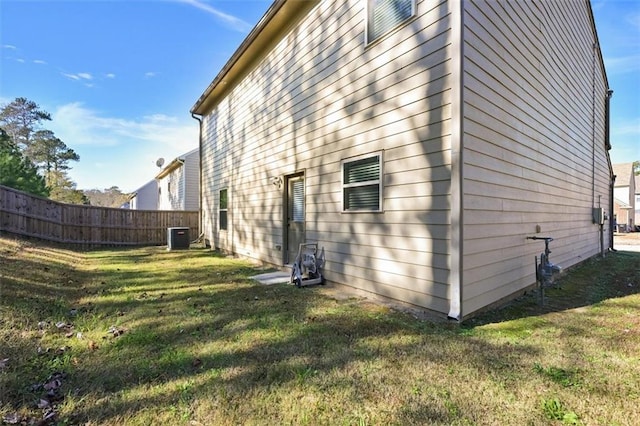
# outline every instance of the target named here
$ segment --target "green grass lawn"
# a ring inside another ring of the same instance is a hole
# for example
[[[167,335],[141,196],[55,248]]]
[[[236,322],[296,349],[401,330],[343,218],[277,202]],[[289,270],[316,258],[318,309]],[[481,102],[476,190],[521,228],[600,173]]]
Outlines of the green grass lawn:
[[[620,252],[586,262],[562,278],[562,288],[547,291],[547,304],[541,308],[533,294],[460,325],[422,319],[356,298],[333,299],[320,287],[296,288],[290,285],[261,286],[247,278],[262,271],[245,261],[227,258],[204,249],[169,252],[160,247],[82,252],[4,237],[0,239],[0,413],[5,423],[34,424],[47,416],[52,424],[218,425],[235,424],[388,425],[431,424],[546,425],[550,424],[631,425],[640,422],[640,253]]]

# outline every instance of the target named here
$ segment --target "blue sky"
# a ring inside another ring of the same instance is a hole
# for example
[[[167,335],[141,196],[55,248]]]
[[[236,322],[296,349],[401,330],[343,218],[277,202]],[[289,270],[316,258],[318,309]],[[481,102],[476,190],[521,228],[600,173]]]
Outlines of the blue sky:
[[[611,142],[613,147],[610,153],[613,164],[640,161],[640,0],[593,0],[592,5],[601,48],[604,58],[610,88],[614,91],[611,101]]]
[[[81,156],[80,162],[72,165],[71,176],[81,189],[119,187],[124,191],[133,191],[153,178],[158,171],[155,162],[161,156],[168,161],[198,146],[198,126],[188,111],[271,4],[273,0],[48,0],[0,0],[0,105],[20,96],[35,101],[54,118],[45,125]],[[613,148],[610,154],[614,163],[640,160],[640,0],[594,0],[592,3],[610,85],[613,90],[611,132]]]
[[[158,172],[155,162],[160,157],[170,160],[198,146],[198,123],[190,115],[189,110],[235,50],[271,4],[271,0],[216,1],[184,0],[100,1],[82,0],[64,1],[0,0],[0,103],[4,104],[18,97],[27,97],[52,114],[52,121],[44,124],[81,156],[80,162],[72,164],[71,176],[81,189],[119,187],[124,191],[133,191],[153,178]]]

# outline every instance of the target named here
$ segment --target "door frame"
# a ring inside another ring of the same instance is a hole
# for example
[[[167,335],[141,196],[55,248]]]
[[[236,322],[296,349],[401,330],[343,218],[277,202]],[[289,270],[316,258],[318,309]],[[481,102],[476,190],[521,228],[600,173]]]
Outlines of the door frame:
[[[302,178],[304,183],[304,220],[303,219],[304,227],[302,236],[303,242],[306,237],[306,179],[304,170],[283,176],[284,178],[283,189],[283,215],[282,219],[283,229],[282,259],[283,265],[289,264],[289,228],[288,224],[289,208],[289,189],[290,181],[295,179]],[[293,249],[297,252],[298,248],[297,247]]]

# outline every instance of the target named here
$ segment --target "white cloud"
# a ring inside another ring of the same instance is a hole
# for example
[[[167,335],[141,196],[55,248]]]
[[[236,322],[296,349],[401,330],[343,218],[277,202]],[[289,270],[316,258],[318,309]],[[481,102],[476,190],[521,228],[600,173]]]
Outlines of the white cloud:
[[[612,136],[636,136],[640,138],[640,117],[633,119],[629,119],[620,123],[616,123],[612,124],[611,131]]]
[[[178,0],[177,1],[190,5],[206,12],[212,15],[230,27],[234,30],[240,32],[247,32],[251,30],[252,26],[243,20],[234,16],[225,13],[207,4],[200,0]]]
[[[21,58],[16,59],[16,61],[20,63],[25,63],[25,60]]]
[[[85,145],[108,146],[117,146],[130,143],[136,144],[149,142],[170,147],[184,146],[186,141],[197,141],[198,135],[197,123],[188,121],[181,121],[176,118],[161,114],[145,116],[135,120],[112,117],[106,117],[76,102],[58,107],[52,115],[51,127],[55,127],[54,132],[69,146]]]
[[[634,27],[638,31],[640,31],[640,13],[634,13],[636,14],[631,14],[627,16],[626,21]]]
[[[3,48],[13,50],[17,50],[17,47],[13,45],[7,44],[2,45]]]
[[[80,80],[80,77],[76,75],[72,74],[64,73],[62,73],[62,75],[70,79],[75,80]]]
[[[133,119],[127,119],[105,115],[86,107],[82,103],[76,102],[57,107],[52,114],[52,121],[47,125],[56,135],[81,156],[80,162],[72,165],[71,176],[77,183],[79,188],[106,188],[115,185],[126,191],[131,191],[152,179],[159,171],[155,164],[158,157],[172,159],[198,146],[198,123],[189,117],[181,119],[163,114],[153,114]]]
[[[107,73],[106,75],[105,73],[105,78],[112,79],[113,79],[117,76],[113,73]]]
[[[607,72],[607,73],[612,74],[616,74],[631,73],[635,72],[640,71],[640,53],[626,56],[612,57],[605,57],[604,60]]]
[[[68,73],[61,73],[61,74],[69,79],[82,82],[83,85],[88,88],[92,88],[95,87],[95,84],[91,82],[94,78],[92,74],[88,73],[78,73],[74,74]]]
[[[38,64],[47,64],[47,62],[43,60],[39,60],[35,59],[37,60],[33,60],[33,63]]]
[[[69,146],[86,145],[109,146],[119,146],[133,143],[137,144],[149,142],[170,147],[176,147],[183,146],[186,141],[198,141],[198,132],[197,123],[161,114],[148,115],[134,120],[115,117],[106,117],[95,111],[84,107],[80,102],[59,106],[52,115],[51,127],[55,126],[54,132]]]
[[[146,72],[144,76],[146,77],[144,78],[152,78],[156,76],[157,74],[154,72]]]

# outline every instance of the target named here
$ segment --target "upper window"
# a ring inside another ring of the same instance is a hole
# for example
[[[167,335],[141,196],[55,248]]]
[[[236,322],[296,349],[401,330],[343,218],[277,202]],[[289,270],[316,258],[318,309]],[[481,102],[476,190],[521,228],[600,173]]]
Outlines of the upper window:
[[[372,156],[360,157],[353,159],[342,161],[343,187],[343,211],[382,211],[382,154],[379,153]]]
[[[367,39],[367,43],[371,43],[386,33],[397,27],[400,24],[415,15],[416,7],[416,0],[367,0],[367,22],[366,27]]]
[[[228,202],[227,193],[227,189],[222,189],[224,190],[220,190],[219,209],[219,230],[227,230],[228,223],[227,222],[227,215],[228,211],[227,208]]]

